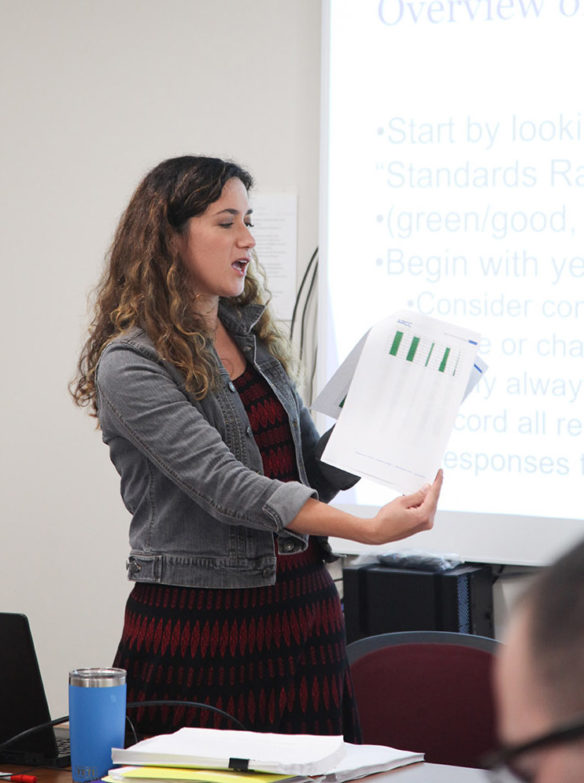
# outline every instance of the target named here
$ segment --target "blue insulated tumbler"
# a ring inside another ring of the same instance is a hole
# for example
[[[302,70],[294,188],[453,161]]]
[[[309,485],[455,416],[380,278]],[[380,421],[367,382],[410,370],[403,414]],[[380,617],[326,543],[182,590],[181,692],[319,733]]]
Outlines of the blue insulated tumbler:
[[[72,776],[75,783],[84,783],[98,779],[105,775],[112,766],[111,751],[113,747],[124,748],[126,702],[126,670],[111,668],[87,668],[73,670],[69,674],[69,710]]]

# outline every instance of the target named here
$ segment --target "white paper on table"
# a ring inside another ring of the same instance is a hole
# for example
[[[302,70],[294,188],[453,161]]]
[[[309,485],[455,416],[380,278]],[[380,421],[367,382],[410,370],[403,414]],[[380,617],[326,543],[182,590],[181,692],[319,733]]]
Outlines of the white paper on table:
[[[160,781],[171,783],[233,783],[246,783],[247,779],[254,783],[265,783],[259,779],[265,775],[272,778],[280,776],[274,783],[344,783],[370,775],[423,761],[425,755],[420,752],[412,752],[379,745],[358,745],[345,742],[342,745],[343,753],[342,758],[335,763],[329,763],[325,773],[311,776],[303,775],[290,776],[277,773],[238,772],[222,769],[194,769],[185,767],[135,766],[118,767],[109,771],[104,780],[108,783],[156,783]],[[303,754],[305,735],[300,735],[296,741],[298,754]]]
[[[322,457],[322,461],[358,475],[379,481],[405,493],[413,492],[433,479],[440,465],[459,407],[468,387],[475,361],[480,337],[477,333],[449,323],[407,311],[401,311],[385,319],[371,329],[363,347],[338,420]]]
[[[420,762],[424,760],[424,754],[420,752],[412,752],[393,748],[389,746],[371,745],[358,745],[344,742],[345,753],[341,760],[325,775],[316,779],[317,783],[343,783],[380,772],[387,771],[411,764]]]
[[[245,760],[249,768],[258,771],[297,775],[315,775],[326,774],[343,756],[345,751],[343,737],[339,735],[294,735],[232,730],[221,730],[187,727],[167,735],[159,735],[142,741],[126,749],[112,748],[112,758],[113,764],[230,769],[232,759]]]

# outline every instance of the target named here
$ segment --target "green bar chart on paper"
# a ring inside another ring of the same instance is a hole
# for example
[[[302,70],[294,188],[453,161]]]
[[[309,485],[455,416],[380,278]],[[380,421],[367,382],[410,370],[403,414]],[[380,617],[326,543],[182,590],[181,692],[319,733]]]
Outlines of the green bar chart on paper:
[[[403,331],[396,330],[390,342],[389,355],[445,374],[455,375],[459,359],[459,352],[448,346],[423,337],[407,334]]]

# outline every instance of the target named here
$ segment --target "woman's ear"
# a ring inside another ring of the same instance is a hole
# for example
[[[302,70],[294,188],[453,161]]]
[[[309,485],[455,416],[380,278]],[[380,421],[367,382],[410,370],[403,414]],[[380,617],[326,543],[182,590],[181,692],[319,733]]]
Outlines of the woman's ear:
[[[170,241],[170,248],[173,254],[181,258],[183,257],[188,243],[188,230],[187,232],[188,222],[182,231],[177,230],[172,233]]]

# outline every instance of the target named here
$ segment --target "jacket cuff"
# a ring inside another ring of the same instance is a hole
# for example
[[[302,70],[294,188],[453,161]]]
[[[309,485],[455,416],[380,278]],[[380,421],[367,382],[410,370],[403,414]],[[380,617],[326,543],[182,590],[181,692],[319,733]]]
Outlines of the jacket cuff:
[[[313,489],[295,481],[280,483],[280,485],[265,504],[264,509],[265,513],[271,517],[274,521],[277,532],[282,531],[296,516],[308,499],[313,498],[318,499],[318,493]],[[286,531],[292,534],[292,531]]]

